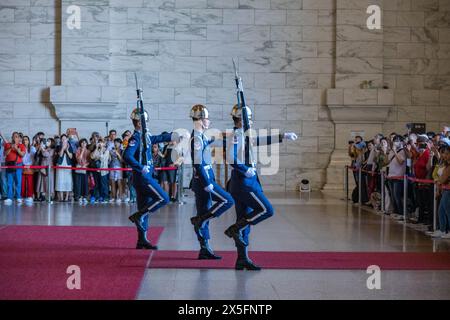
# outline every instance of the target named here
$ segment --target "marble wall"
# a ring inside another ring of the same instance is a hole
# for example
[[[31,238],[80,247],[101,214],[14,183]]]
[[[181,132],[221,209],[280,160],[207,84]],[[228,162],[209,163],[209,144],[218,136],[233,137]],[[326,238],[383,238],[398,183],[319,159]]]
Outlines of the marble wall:
[[[405,122],[411,121],[418,122],[426,122],[428,130],[436,131],[441,129],[442,125],[450,123],[450,2],[446,0],[399,0],[391,1],[385,0],[384,25],[384,82],[391,88],[395,89],[395,106],[391,111],[387,121],[384,125],[384,130],[388,132],[404,130]]]
[[[73,125],[85,132],[92,130],[106,131],[103,123],[71,119],[60,124],[50,98],[66,103],[77,103],[86,107],[93,103],[116,104],[114,119],[109,122],[109,128],[116,128],[119,132],[130,127],[127,115],[135,104],[134,77],[136,71],[143,84],[146,107],[151,113],[151,132],[192,127],[188,115],[189,107],[195,103],[207,103],[215,127],[222,129],[232,126],[229,111],[235,100],[231,57],[236,58],[243,78],[247,99],[253,108],[256,128],[277,128],[296,131],[301,136],[298,141],[281,145],[280,168],[279,174],[262,178],[267,190],[290,190],[296,188],[300,179],[309,178],[316,189],[325,183],[327,166],[334,147],[334,127],[325,98],[327,88],[357,88],[361,80],[374,77],[376,85],[387,84],[396,91],[394,108],[385,127],[386,132],[403,128],[408,121],[427,121],[432,130],[448,120],[449,60],[450,22],[448,1],[391,0],[384,3],[383,35],[354,29],[354,25],[365,19],[354,14],[363,10],[360,0],[61,0],[0,0],[0,131],[8,134],[16,129],[31,134],[39,130],[52,134]],[[81,6],[81,29],[68,30],[66,8],[73,4]]]

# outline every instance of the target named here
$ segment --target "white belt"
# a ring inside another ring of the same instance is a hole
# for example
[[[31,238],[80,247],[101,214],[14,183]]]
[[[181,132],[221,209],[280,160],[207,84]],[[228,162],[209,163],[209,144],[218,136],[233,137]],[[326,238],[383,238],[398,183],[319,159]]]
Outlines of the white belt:
[[[205,170],[212,169],[212,166],[210,165],[205,165],[204,168]]]

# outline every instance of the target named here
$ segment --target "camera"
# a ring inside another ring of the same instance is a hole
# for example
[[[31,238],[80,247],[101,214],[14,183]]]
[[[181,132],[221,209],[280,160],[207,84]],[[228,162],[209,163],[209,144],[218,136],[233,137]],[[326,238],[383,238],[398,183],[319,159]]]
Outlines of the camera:
[[[353,140],[349,140],[348,143],[349,145],[354,144],[354,141]]]
[[[45,138],[43,138],[40,140],[40,144],[44,146],[46,146],[47,142],[47,139]]]

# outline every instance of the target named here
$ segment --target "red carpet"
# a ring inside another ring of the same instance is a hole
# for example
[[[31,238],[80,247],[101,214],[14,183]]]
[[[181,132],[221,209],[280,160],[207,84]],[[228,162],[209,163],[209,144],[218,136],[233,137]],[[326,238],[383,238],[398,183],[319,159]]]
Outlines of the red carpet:
[[[268,269],[351,269],[366,269],[371,265],[378,265],[381,269],[390,270],[450,270],[450,253],[388,252],[271,252],[255,251],[249,253],[250,258],[256,263],[262,267]],[[197,260],[198,251],[157,251],[154,254],[150,263],[150,268],[173,268],[196,269],[233,269],[236,257],[236,253],[230,251],[217,253],[222,256],[222,260]]]
[[[8,226],[0,230],[0,300],[9,299],[135,299],[138,290],[147,264],[152,251],[134,249],[137,235],[135,227],[81,227],[41,226]],[[67,279],[72,275],[65,273],[69,265],[76,265],[80,267],[81,273],[81,290],[69,290],[66,285]],[[163,230],[161,227],[150,228],[148,236],[155,244]]]

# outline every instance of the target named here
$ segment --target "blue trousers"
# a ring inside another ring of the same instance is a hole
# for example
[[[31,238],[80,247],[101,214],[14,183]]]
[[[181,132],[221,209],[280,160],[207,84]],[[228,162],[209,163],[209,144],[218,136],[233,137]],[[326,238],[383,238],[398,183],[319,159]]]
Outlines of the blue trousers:
[[[139,211],[147,211],[150,213],[152,213],[169,203],[169,197],[165,191],[161,188],[158,182],[154,179],[149,179],[146,184],[135,185],[137,201],[137,206]],[[148,230],[149,218],[149,214],[142,215],[142,225],[145,232]]]
[[[108,185],[109,179],[109,174],[105,175],[101,175],[100,173],[99,178],[99,183],[100,181],[99,190],[99,197],[105,200],[108,198],[109,198],[109,183]]]
[[[439,216],[439,223],[440,231],[443,232],[450,232],[450,190],[444,190],[442,194],[442,197],[440,201],[438,214]]]
[[[7,196],[7,182],[6,173],[6,169],[1,169],[0,172],[0,198],[3,198]],[[4,163],[0,164],[3,165],[4,165]]]
[[[21,188],[22,180],[22,173],[23,169],[16,169],[12,172],[8,172],[6,173],[7,185],[7,197],[8,199],[12,199],[16,196],[16,199],[21,199],[21,192],[22,186]],[[16,164],[18,165],[22,165],[21,162],[20,164]]]
[[[393,201],[394,209],[395,214],[403,215],[403,189],[404,185],[403,180],[390,180],[389,183],[391,191],[391,197]]]
[[[214,181],[212,183],[214,187],[212,192],[205,191],[203,187],[198,178],[194,178],[192,182],[192,189],[195,194],[195,200],[196,204],[197,216],[202,216],[209,213],[213,214],[213,217],[218,217],[234,205],[234,201],[231,195],[227,192],[219,185]],[[201,236],[202,234],[204,240],[210,240],[209,225],[209,220],[204,223],[202,228],[200,230]],[[203,239],[197,239],[200,241]]]
[[[249,241],[249,237],[251,226],[259,223],[269,218],[274,215],[274,210],[271,204],[267,198],[262,191],[254,190],[256,191],[244,192],[236,192],[232,193],[233,198],[235,201],[235,207],[238,221],[244,218],[248,220],[251,223],[241,230],[241,234],[244,241],[248,246]]]

